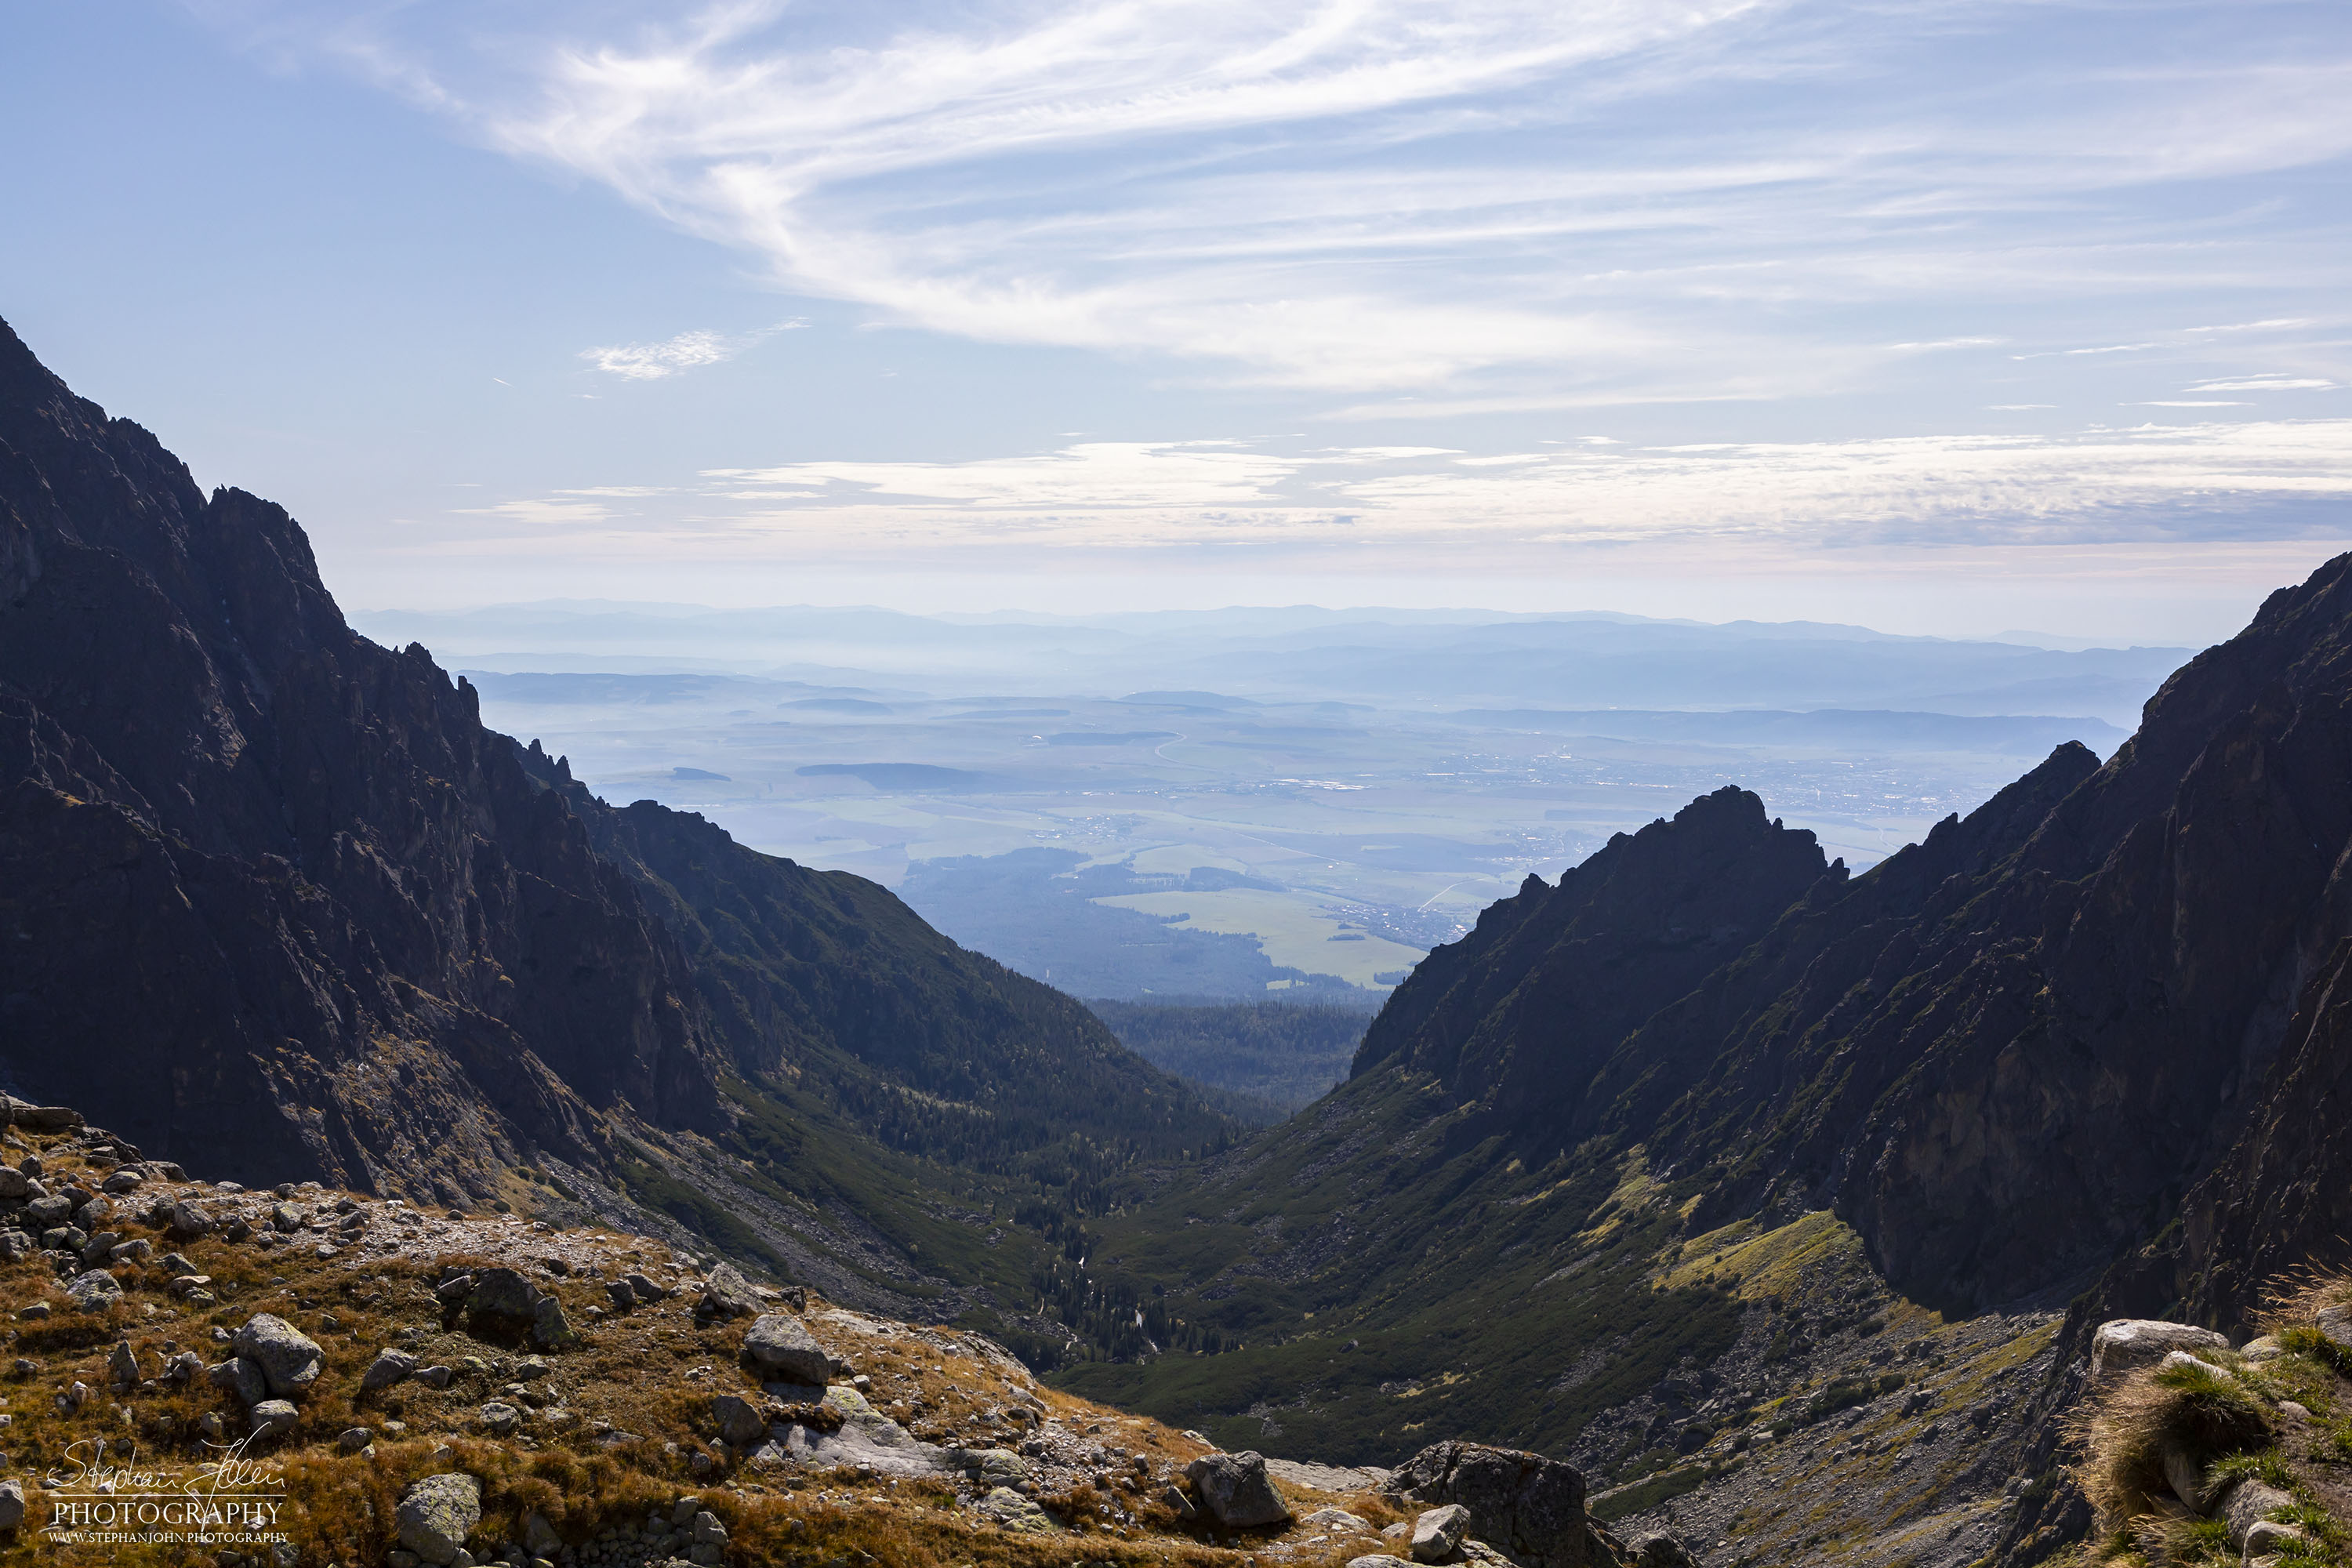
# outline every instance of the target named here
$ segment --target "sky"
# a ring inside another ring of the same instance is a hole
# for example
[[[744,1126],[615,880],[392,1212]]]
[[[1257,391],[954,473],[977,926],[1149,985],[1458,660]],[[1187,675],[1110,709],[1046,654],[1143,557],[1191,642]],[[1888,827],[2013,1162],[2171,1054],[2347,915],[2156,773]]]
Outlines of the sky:
[[[561,596],[1066,612],[1250,603],[1389,604],[1839,621],[1951,636],[2021,629],[2156,644],[2218,639],[2273,589],[2352,542],[2352,7],[2322,3],[2016,0],[992,0],[713,5],[89,0],[0,7],[0,315],[81,393],[152,428],[197,474],[284,501],[312,532],[330,586],[352,607],[454,607]]]

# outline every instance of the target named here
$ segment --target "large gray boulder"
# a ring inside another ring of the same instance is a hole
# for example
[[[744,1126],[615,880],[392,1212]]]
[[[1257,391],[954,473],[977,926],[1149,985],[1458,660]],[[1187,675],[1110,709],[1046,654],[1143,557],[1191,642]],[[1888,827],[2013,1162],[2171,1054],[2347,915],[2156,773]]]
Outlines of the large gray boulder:
[[[265,1313],[253,1317],[239,1330],[231,1342],[232,1353],[257,1363],[268,1382],[269,1393],[278,1398],[298,1398],[307,1392],[323,1370],[322,1347],[279,1317]]]
[[[401,1546],[437,1568],[453,1563],[482,1516],[480,1479],[467,1473],[446,1473],[425,1477],[414,1484],[403,1497],[395,1511],[396,1531]]]
[[[87,1313],[102,1312],[121,1299],[121,1285],[104,1269],[93,1269],[77,1276],[64,1286],[65,1293],[77,1310]]]
[[[534,1318],[542,1292],[519,1271],[509,1268],[495,1268],[475,1276],[465,1298],[469,1318],[504,1320],[517,1326],[529,1325]]]
[[[26,1510],[26,1502],[21,1480],[12,1479],[0,1483],[0,1531],[13,1531],[21,1524]]]
[[[252,1437],[258,1441],[267,1441],[293,1429],[299,1419],[297,1409],[291,1402],[282,1399],[268,1399],[254,1405],[248,1412]]]
[[[720,1437],[733,1447],[745,1448],[765,1440],[768,1436],[768,1424],[757,1407],[739,1395],[730,1394],[718,1395],[713,1402],[712,1412]]]
[[[1388,1487],[1406,1500],[1427,1507],[1456,1502],[1467,1508],[1476,1521],[1479,1535],[1527,1568],[1583,1568],[1591,1560],[1583,1479],[1572,1467],[1535,1453],[1449,1440],[1423,1448],[1395,1471]]]
[[[386,1347],[362,1373],[360,1387],[362,1393],[373,1392],[394,1385],[412,1375],[420,1363],[414,1353]]]
[[[773,1312],[760,1317],[746,1333],[740,1354],[744,1365],[762,1382],[778,1382],[822,1387],[829,1382],[830,1357],[794,1316]]]
[[[212,1385],[231,1394],[242,1404],[249,1407],[268,1399],[269,1391],[267,1376],[258,1363],[247,1357],[234,1356],[205,1370]]]
[[[2090,1368],[2095,1380],[2106,1381],[2134,1369],[2160,1363],[2168,1353],[2177,1351],[2190,1352],[2229,1348],[2226,1337],[2211,1330],[2171,1321],[2143,1320],[2116,1320],[2102,1324],[2094,1336]]]
[[[706,1276],[703,1295],[697,1308],[698,1314],[709,1318],[728,1319],[755,1315],[760,1310],[760,1300],[743,1276],[730,1265],[720,1263],[712,1268]]]
[[[1414,1562],[1428,1564],[1447,1563],[1460,1548],[1472,1521],[1470,1510],[1456,1502],[1422,1512],[1412,1525],[1410,1539],[1410,1552]]]
[[[1234,1454],[1216,1453],[1197,1458],[1187,1467],[1186,1475],[1206,1511],[1225,1527],[1242,1529],[1288,1523],[1291,1512],[1272,1484],[1263,1458],[1254,1451]]]

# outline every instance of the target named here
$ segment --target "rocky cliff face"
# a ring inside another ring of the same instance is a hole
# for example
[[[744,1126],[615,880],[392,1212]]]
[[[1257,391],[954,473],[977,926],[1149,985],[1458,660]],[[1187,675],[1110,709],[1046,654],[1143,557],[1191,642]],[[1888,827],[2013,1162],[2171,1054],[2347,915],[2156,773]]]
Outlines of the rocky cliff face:
[[[649,1117],[692,1124],[717,1117],[712,1054],[680,953],[624,876],[594,857],[581,826],[479,722],[471,690],[450,683],[419,647],[394,654],[351,633],[322,586],[304,536],[281,510],[236,489],[204,496],[147,432],[74,396],[0,328],[0,1069],[27,1096],[83,1102],[146,1144],[239,1173],[283,1170],[452,1200],[486,1190],[487,1173],[533,1145],[593,1163],[598,1112],[625,1103]]]

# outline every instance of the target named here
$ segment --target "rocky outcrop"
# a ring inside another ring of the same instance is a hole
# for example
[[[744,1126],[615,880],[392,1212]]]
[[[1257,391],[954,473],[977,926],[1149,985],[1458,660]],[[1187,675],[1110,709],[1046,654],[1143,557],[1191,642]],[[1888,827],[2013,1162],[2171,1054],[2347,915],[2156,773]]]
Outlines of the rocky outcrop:
[[[1538,1454],[1474,1443],[1445,1441],[1422,1449],[1396,1469],[1389,1487],[1402,1500],[1433,1508],[1456,1505],[1467,1510],[1464,1525],[1528,1568],[1585,1568],[1586,1563],[1605,1564],[1611,1559],[1597,1548],[1585,1510],[1585,1480],[1573,1467]]]
[[[1202,1510],[1227,1529],[1251,1529],[1288,1523],[1291,1512],[1272,1483],[1263,1457],[1254,1451],[1236,1453],[1212,1453],[1192,1460],[1185,1474]]]
[[[1488,908],[1469,937],[1433,952],[1398,990],[1367,1033],[1352,1070],[1359,1076],[1384,1064],[1434,1075],[1455,1098],[1486,1100],[1517,1121],[1575,1121],[1594,1075],[1629,1034],[1664,1004],[1682,995],[1755,942],[1788,907],[1823,881],[1843,882],[1845,868],[1827,866],[1812,835],[1769,820],[1756,795],[1728,786],[1633,835],[1621,834],[1551,887],[1530,876],[1517,895]]]
[[[625,877],[596,858],[578,824],[480,723],[473,691],[437,670],[422,648],[387,651],[350,632],[320,582],[306,539],[282,510],[233,489],[204,495],[151,435],[74,396],[0,327],[0,555],[17,564],[0,595],[0,1058],[21,1091],[76,1104],[162,1152],[196,1158],[226,1175],[301,1175],[464,1201],[533,1144],[593,1161],[598,1111],[624,1103],[677,1124],[712,1124],[718,1104],[709,1047],[679,952]]]

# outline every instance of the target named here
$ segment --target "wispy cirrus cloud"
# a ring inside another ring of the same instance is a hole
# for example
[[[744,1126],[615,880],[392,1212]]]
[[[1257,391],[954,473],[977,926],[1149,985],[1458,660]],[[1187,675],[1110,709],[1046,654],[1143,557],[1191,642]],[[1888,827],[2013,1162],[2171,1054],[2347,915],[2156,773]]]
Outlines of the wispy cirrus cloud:
[[[2211,190],[2327,164],[2352,151],[2352,52],[2325,4],[2260,0],[2252,10],[2106,0],[2073,5],[1916,0],[1893,8],[1818,0],[921,0],[894,7],[795,7],[743,0],[679,15],[652,5],[383,6],[302,26],[303,7],[245,3],[233,24],[348,63],[498,149],[600,182],[659,219],[751,256],[779,287],[863,306],[878,321],[985,340],[1171,357],[1222,377],[1360,395],[1411,393],[1419,408],[1362,403],[1351,412],[1447,415],[1610,402],[1787,397],[1862,386],[1900,369],[1885,350],[1966,352],[2004,339],[2063,363],[2150,351],[2148,301],[2203,297],[2224,321],[2255,283],[2321,292],[2343,281],[2340,225],[2293,202]],[[706,362],[695,335],[593,353],[613,374],[653,380]],[[1917,332],[1907,318],[1958,300],[1981,333]],[[2075,301],[2084,337],[2054,343],[2042,320],[2051,300]],[[2246,331],[2300,321],[2252,310]]]

